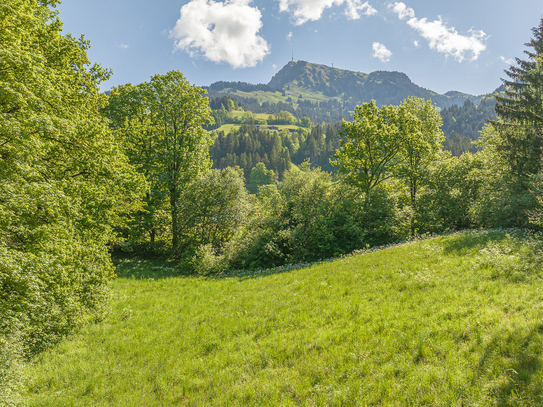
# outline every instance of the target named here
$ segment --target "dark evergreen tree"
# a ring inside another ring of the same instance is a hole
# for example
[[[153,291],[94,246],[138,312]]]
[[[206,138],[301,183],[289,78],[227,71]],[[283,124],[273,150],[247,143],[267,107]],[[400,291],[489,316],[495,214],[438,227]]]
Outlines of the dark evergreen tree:
[[[527,61],[516,58],[517,66],[512,66],[505,71],[510,80],[503,80],[505,87],[505,96],[497,96],[496,112],[498,116],[498,120],[490,122],[500,134],[501,140],[498,150],[510,164],[513,175],[520,178],[537,173],[541,168],[541,149],[543,142],[543,17],[538,27],[532,29],[534,37],[525,45],[533,50],[524,51],[528,57]]]

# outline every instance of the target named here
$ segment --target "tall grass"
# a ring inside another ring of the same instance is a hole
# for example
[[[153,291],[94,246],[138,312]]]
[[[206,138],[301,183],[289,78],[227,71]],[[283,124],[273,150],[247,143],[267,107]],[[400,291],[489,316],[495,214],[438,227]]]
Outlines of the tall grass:
[[[327,406],[543,406],[543,291],[540,237],[519,231],[464,232],[351,256],[337,261],[260,273],[239,273],[212,279],[176,276],[175,266],[154,261],[121,260],[118,264],[118,279],[114,282],[111,312],[105,321],[86,328],[43,355],[32,365],[26,399],[30,406]]]

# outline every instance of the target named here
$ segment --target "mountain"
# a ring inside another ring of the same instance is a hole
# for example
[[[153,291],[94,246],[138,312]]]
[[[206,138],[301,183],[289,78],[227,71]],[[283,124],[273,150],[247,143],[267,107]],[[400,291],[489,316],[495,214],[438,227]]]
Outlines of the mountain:
[[[299,90],[300,94],[317,92],[329,98],[339,98],[345,102],[351,102],[358,104],[375,100],[378,105],[398,104],[406,98],[412,96],[430,99],[441,108],[449,107],[454,104],[461,105],[469,98],[473,103],[478,104],[482,97],[455,91],[451,91],[442,95],[414,84],[406,74],[399,72],[377,71],[368,74],[364,73],[340,69],[304,61],[292,61],[283,67],[271,80],[267,85],[273,88]]]
[[[242,82],[216,82],[207,88],[211,99],[218,107],[222,103],[226,106],[228,98],[234,98],[244,109],[255,113],[268,114],[278,114],[283,111],[287,111],[299,119],[306,117],[313,123],[337,123],[343,119],[352,120],[354,110],[356,106],[374,99],[378,105],[398,105],[406,98],[412,96],[430,100],[440,108],[444,125],[443,129],[448,139],[447,148],[457,154],[473,149],[471,141],[477,138],[481,129],[488,119],[495,119],[494,107],[495,103],[494,93],[503,91],[503,87],[498,88],[495,92],[485,95],[476,96],[456,91],[451,91],[441,94],[414,84],[405,73],[397,72],[379,71],[366,73],[340,69],[304,61],[292,61],[286,65],[266,84],[255,85]]]

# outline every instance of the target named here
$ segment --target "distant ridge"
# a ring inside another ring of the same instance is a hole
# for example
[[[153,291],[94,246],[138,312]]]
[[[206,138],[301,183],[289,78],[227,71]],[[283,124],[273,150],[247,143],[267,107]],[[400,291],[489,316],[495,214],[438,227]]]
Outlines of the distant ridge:
[[[304,61],[291,61],[275,74],[268,84],[271,88],[285,88],[294,86],[310,92],[320,92],[329,97],[338,97],[345,101],[353,102],[358,104],[375,100],[378,105],[398,104],[406,98],[412,96],[430,99],[440,107],[445,108],[455,104],[461,106],[468,99],[477,105],[483,96],[476,96],[456,91],[450,91],[442,95],[414,84],[406,74],[400,72],[378,71],[369,74],[336,68]]]

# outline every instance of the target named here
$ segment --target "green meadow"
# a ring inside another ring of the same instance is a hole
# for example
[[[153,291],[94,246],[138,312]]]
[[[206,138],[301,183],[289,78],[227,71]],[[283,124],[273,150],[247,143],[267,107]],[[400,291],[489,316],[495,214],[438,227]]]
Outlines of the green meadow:
[[[111,311],[104,321],[88,326],[37,358],[30,368],[26,399],[30,406],[489,406],[543,406],[543,320],[542,241],[539,236],[518,230],[465,232],[406,243],[380,250],[370,250],[332,261],[254,272],[235,272],[215,278],[177,275],[175,264],[154,260],[117,258],[117,277],[111,285]]]
[[[342,96],[336,96],[332,97],[324,95],[324,93],[319,91],[314,91],[309,88],[295,85],[289,86],[289,89],[285,89],[284,94],[278,91],[274,92],[266,91],[256,91],[246,92],[238,90],[234,90],[227,88],[216,93],[219,95],[225,95],[236,96],[242,98],[253,98],[258,99],[259,103],[270,102],[270,103],[287,102],[289,97],[293,100],[295,108],[299,107],[296,102],[299,98],[301,96],[303,100],[308,100],[312,102],[324,102],[332,100],[342,101]]]
[[[222,131],[226,134],[230,133],[233,129],[237,129],[242,125],[232,124],[227,124],[223,125],[217,129],[211,130],[212,132],[216,132],[218,133]],[[261,129],[265,130],[271,126],[276,127],[281,131],[285,129],[289,129],[296,130],[300,127],[299,126],[293,125],[265,125],[261,127],[263,128]]]

